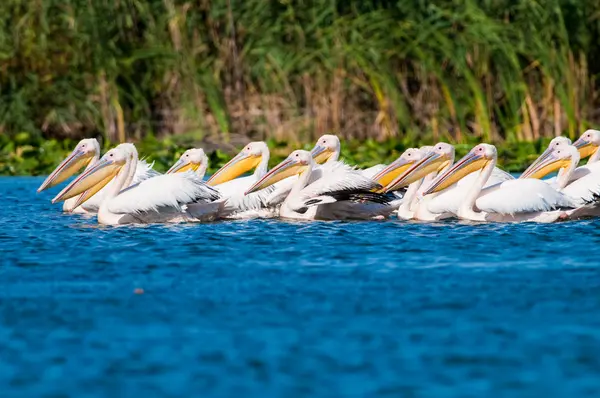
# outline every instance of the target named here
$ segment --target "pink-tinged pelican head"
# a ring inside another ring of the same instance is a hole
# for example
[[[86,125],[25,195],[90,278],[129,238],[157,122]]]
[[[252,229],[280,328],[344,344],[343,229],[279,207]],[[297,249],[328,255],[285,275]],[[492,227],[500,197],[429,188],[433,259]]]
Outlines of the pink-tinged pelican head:
[[[566,137],[559,136],[552,139],[549,144],[547,148],[527,169],[523,172],[519,178],[526,178],[530,175],[532,170],[536,168],[538,164],[542,162],[558,147],[571,145],[571,140]]]
[[[337,136],[328,134],[320,137],[311,152],[312,156],[316,164],[321,164],[331,160],[332,161],[338,160],[340,154],[341,148],[340,140]]]
[[[430,150],[417,162],[400,175],[385,187],[386,192],[392,191],[409,185],[414,182],[419,180],[431,173],[439,172],[450,165],[454,159],[454,148],[452,145],[445,143],[438,143]]]
[[[397,159],[374,176],[372,179],[378,183],[384,188],[400,175],[402,174],[417,162],[421,160],[425,154],[422,150],[415,148],[409,148]]]
[[[542,159],[534,163],[520,178],[529,178],[540,179],[553,172],[560,169],[567,169],[573,162],[578,163],[580,158],[579,150],[573,145],[562,145],[557,147]]]
[[[46,179],[36,191],[39,192],[56,185],[62,182],[77,172],[82,168],[87,166],[94,157],[99,157],[100,153],[100,146],[97,140],[92,138],[93,139],[84,139],[80,141],[72,152],[57,167]]]
[[[208,179],[207,183],[212,186],[220,184],[231,180],[257,167],[269,152],[268,145],[264,142],[252,142],[247,144],[242,151],[216,172]]]
[[[471,151],[444,173],[436,178],[430,187],[423,192],[423,196],[441,191],[451,186],[467,175],[484,168],[492,161],[497,159],[497,150],[495,146],[487,144],[480,144],[471,149]]]
[[[600,145],[600,131],[591,129],[589,129],[582,134],[579,139],[572,144],[579,150],[581,160],[584,159],[596,153]]]
[[[199,168],[203,175],[208,165],[208,158],[203,149],[199,148],[193,148],[185,151],[181,156],[177,162],[166,172],[166,174],[177,173],[189,171],[197,172]]]
[[[84,192],[90,190],[90,192],[86,192],[86,199],[88,199],[101,189],[117,175],[122,168],[133,155],[129,149],[132,144],[122,144],[106,152],[106,153],[101,159],[79,176],[60,192],[51,202],[54,203],[71,198]]]
[[[272,169],[245,192],[246,195],[268,187],[288,177],[295,175],[299,175],[306,171],[309,165],[313,164],[313,159],[310,152],[302,150],[295,150],[283,161]]]

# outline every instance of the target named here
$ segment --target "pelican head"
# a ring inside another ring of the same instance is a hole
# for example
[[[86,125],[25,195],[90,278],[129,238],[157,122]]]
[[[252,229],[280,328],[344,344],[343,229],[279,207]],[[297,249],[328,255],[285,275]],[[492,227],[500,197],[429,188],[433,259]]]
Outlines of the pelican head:
[[[414,164],[422,159],[425,153],[419,149],[415,148],[410,148],[403,152],[401,156],[385,168],[375,175],[372,179],[384,187],[385,187]]]
[[[454,157],[454,148],[452,145],[445,143],[438,143],[430,150],[417,162],[385,187],[385,191],[392,191],[406,186],[425,177],[429,174],[435,172],[439,172],[450,165],[453,161]]]
[[[86,200],[101,189],[116,176],[129,159],[134,155],[131,149],[132,144],[120,144],[120,145],[108,151],[101,159],[79,176],[60,192],[51,202],[54,203],[71,198],[89,190],[86,194]],[[84,202],[79,201],[78,205]],[[137,151],[133,149],[137,156]]]
[[[527,169],[523,172],[519,178],[526,178],[530,175],[532,170],[536,168],[541,163],[558,147],[571,145],[571,140],[566,137],[559,136],[552,139],[549,144],[547,148]]]
[[[580,157],[578,149],[572,145],[562,145],[557,147],[541,160],[534,163],[520,178],[531,178],[540,179],[554,171],[561,169],[567,169],[573,162],[578,164]]]
[[[313,162],[312,154],[310,152],[302,150],[295,150],[284,160],[272,169],[244,193],[246,195],[265,188],[293,175],[299,175],[306,171]]]
[[[589,129],[582,134],[573,144],[578,150],[580,154],[580,158],[582,159],[586,158],[595,153],[600,145],[600,131],[591,129]]]
[[[92,159],[100,154],[100,146],[97,140],[93,138],[89,139],[82,139],[68,157],[64,159],[50,175],[46,179],[36,191],[39,192],[56,185],[62,182],[90,163]]]
[[[316,163],[321,164],[331,160],[332,161],[338,160],[341,148],[340,140],[337,136],[333,135],[323,135],[318,139],[316,144],[314,148],[312,149],[311,154]]]
[[[493,160],[497,158],[497,150],[495,146],[487,144],[480,144],[471,149],[471,151],[444,173],[437,178],[428,189],[423,192],[423,196],[441,191],[451,186],[467,175],[484,168]]]
[[[267,143],[258,141],[260,142],[252,142],[248,144],[232,159],[209,178],[207,183],[212,186],[220,184],[231,180],[257,167],[261,162],[264,156],[269,153]]]
[[[185,151],[178,160],[166,173],[167,174],[190,171],[196,172],[199,169],[203,169],[205,170],[208,164],[208,158],[203,149],[199,148],[193,148]]]

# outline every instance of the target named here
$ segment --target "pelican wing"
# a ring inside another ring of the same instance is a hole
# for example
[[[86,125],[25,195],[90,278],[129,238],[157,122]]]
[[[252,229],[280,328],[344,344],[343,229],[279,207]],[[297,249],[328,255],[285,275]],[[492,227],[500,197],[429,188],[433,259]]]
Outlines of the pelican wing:
[[[229,213],[254,211],[270,207],[267,198],[276,188],[272,186],[264,189],[247,195],[244,194],[257,180],[255,176],[245,176],[215,186],[222,196],[227,199],[224,208],[225,213]]]
[[[137,166],[136,171],[133,178],[131,186],[136,185],[143,181],[160,175],[157,171],[153,170],[154,163],[149,164],[144,160],[139,160]],[[97,213],[101,204],[104,200],[107,192],[111,189],[115,181],[112,180],[102,189],[80,206],[85,210],[89,212]]]
[[[480,170],[469,174],[450,187],[443,191],[433,198],[428,201],[427,208],[430,212],[437,214],[449,213],[456,214],[458,209],[465,199],[467,194],[477,178],[480,174]],[[483,188],[497,186],[503,182],[514,180],[514,177],[508,173],[496,167],[495,167]]]
[[[568,197],[557,191],[545,182],[535,179],[527,179],[517,180],[513,179],[490,187],[483,190],[476,202],[477,208],[486,212],[507,215],[557,210],[563,208],[572,208],[574,205]]]
[[[372,178],[381,171],[387,167],[383,164],[380,164],[361,170],[362,174],[370,178]]]
[[[136,170],[133,178],[132,185],[137,184],[149,178],[155,177],[161,174],[153,169],[154,163],[155,162],[149,163],[143,159],[138,161]]]
[[[108,207],[111,212],[121,214],[129,214],[153,211],[159,211],[160,208],[169,208],[180,211],[184,205],[200,202],[210,202],[220,199],[219,193],[192,173],[176,173],[174,174],[160,175],[143,181],[136,185],[133,185],[123,190],[114,198],[108,203]]]
[[[337,202],[342,200],[361,201],[370,201],[378,203],[385,203],[389,202],[389,198],[384,195],[373,193],[372,191],[381,188],[381,185],[364,175],[359,171],[353,169],[346,166],[347,167],[337,167],[327,170],[322,168],[314,171],[313,174],[317,174],[318,179],[304,188],[300,193],[300,197],[304,200],[306,206]]]
[[[578,206],[582,206],[598,202],[600,201],[600,171],[598,172],[592,172],[576,180],[565,187],[562,192],[570,198]]]

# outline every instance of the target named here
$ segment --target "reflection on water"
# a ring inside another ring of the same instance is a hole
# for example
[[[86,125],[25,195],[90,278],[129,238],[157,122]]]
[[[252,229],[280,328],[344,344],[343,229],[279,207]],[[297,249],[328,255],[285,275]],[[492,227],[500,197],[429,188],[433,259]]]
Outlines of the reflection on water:
[[[238,221],[204,224],[98,227],[93,219],[64,215],[48,201],[54,193],[34,194],[42,178],[0,178],[0,197],[4,198],[0,221],[0,390],[18,396],[183,396],[241,396],[542,396],[598,396],[600,389],[600,297],[600,234],[596,220],[546,225],[375,222],[286,222],[275,220]]]

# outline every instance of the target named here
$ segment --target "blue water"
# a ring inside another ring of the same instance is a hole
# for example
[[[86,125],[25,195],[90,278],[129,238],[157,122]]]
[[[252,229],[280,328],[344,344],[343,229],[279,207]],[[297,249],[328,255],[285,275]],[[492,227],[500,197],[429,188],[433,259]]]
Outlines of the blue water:
[[[0,178],[0,393],[2,397],[211,397],[433,397],[600,396],[600,234],[598,220],[545,225],[470,225],[453,222],[426,224],[397,222],[323,222],[301,223],[263,220],[168,226],[98,227],[93,219],[64,215],[49,200],[55,192],[35,194],[42,178]]]

